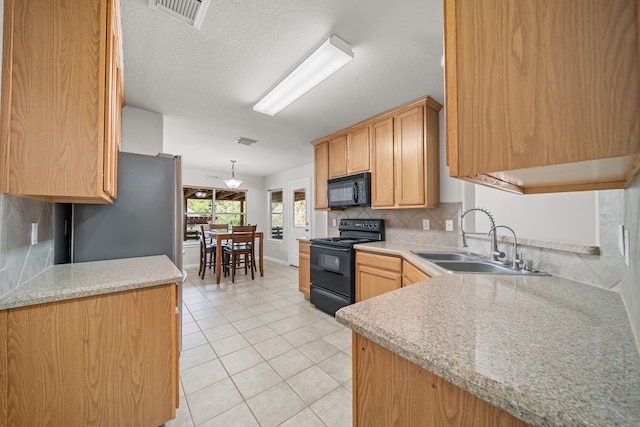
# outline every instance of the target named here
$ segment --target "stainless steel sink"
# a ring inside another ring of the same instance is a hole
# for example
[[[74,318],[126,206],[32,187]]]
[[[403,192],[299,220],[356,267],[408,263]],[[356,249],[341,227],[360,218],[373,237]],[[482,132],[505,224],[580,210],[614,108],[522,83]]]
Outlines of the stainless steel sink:
[[[431,252],[411,251],[415,254],[430,261],[476,261],[481,260],[481,256],[467,252]]]
[[[486,257],[468,252],[439,252],[411,251],[415,254],[433,263],[437,266],[451,273],[497,274],[502,275],[541,276],[548,276],[551,274],[536,270],[527,271],[513,268],[509,265],[506,265],[493,261]]]

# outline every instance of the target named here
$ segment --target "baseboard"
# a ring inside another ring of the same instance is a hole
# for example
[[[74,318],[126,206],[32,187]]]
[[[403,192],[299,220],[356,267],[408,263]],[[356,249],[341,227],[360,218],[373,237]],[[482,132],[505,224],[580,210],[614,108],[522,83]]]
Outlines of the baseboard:
[[[287,262],[282,260],[264,256],[263,259],[272,262],[282,265],[288,266],[291,265]]]

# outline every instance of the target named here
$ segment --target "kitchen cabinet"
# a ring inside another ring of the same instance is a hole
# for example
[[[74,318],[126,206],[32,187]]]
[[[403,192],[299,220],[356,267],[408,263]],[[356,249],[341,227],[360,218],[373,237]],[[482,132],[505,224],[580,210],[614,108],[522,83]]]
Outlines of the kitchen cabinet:
[[[299,241],[299,291],[303,293],[306,299],[310,299],[310,242],[306,241]]]
[[[43,0],[12,0],[5,2],[3,43],[2,96],[2,123],[0,133],[0,191],[16,195],[58,202],[108,203],[116,197],[117,153],[120,147],[121,129],[121,109],[124,104],[123,61],[119,0],[91,0],[80,2],[72,0],[49,1]]]
[[[314,151],[315,184],[316,200],[315,209],[328,209],[326,199],[326,179],[370,171],[372,183],[372,208],[389,209],[414,208],[435,208],[439,206],[439,112],[442,107],[438,102],[429,97],[424,97],[383,113],[313,142]]]
[[[0,312],[0,375],[3,390],[0,394],[0,425],[42,425],[46,419],[48,425],[160,425],[174,418],[179,399],[178,372],[178,340],[177,287],[174,283],[152,287],[10,309]]]
[[[362,127],[355,129],[347,134],[347,174],[350,175],[352,174],[366,172],[370,170],[369,130],[369,126],[362,126]]]
[[[396,289],[400,289],[402,285],[402,258],[393,256],[370,253],[358,250],[356,253],[356,265],[355,269],[356,279],[356,302],[360,302]]]
[[[358,334],[353,333],[353,426],[388,425],[454,426],[471,425],[479,427],[500,426],[512,426],[523,427],[528,425],[505,411],[492,405],[385,348]]]
[[[406,106],[388,117],[372,125],[372,208],[388,209],[405,208],[435,208],[439,206],[439,111],[442,106],[432,99],[428,98]]]
[[[314,205],[316,210],[328,209],[327,192],[327,181],[329,173],[329,145],[328,141],[325,141],[314,145],[314,198],[315,202]]]
[[[334,178],[347,175],[347,135],[342,135],[337,137],[336,137],[329,140],[329,178]]]
[[[417,283],[430,278],[431,277],[419,269],[409,262],[403,259],[402,264],[402,287],[408,286],[412,284]]]
[[[640,0],[555,1],[551,0],[445,0],[445,52],[447,159],[451,175],[477,183],[517,193],[539,193],[623,188],[640,168]]]

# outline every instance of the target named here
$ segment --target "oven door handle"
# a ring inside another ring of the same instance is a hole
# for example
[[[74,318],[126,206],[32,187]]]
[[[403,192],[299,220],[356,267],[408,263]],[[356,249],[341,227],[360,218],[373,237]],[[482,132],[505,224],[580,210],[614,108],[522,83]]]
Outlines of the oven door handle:
[[[312,249],[313,248],[320,249],[328,249],[332,251],[349,252],[353,249],[351,248],[343,248],[329,245],[315,244],[311,244]]]

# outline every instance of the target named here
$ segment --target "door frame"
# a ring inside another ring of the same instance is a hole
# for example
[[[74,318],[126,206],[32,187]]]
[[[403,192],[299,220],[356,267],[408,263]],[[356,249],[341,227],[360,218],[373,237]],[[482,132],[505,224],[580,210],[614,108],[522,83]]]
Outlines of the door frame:
[[[293,192],[298,189],[305,188],[306,215],[307,229],[306,233],[308,238],[311,234],[311,214],[310,207],[311,189],[310,178],[306,177],[295,181],[288,182],[287,186],[288,214],[284,214],[287,218],[286,225],[287,245],[288,249],[287,257],[289,265],[298,266],[299,264],[299,254],[297,236],[294,237],[293,231],[293,215],[294,197]]]

